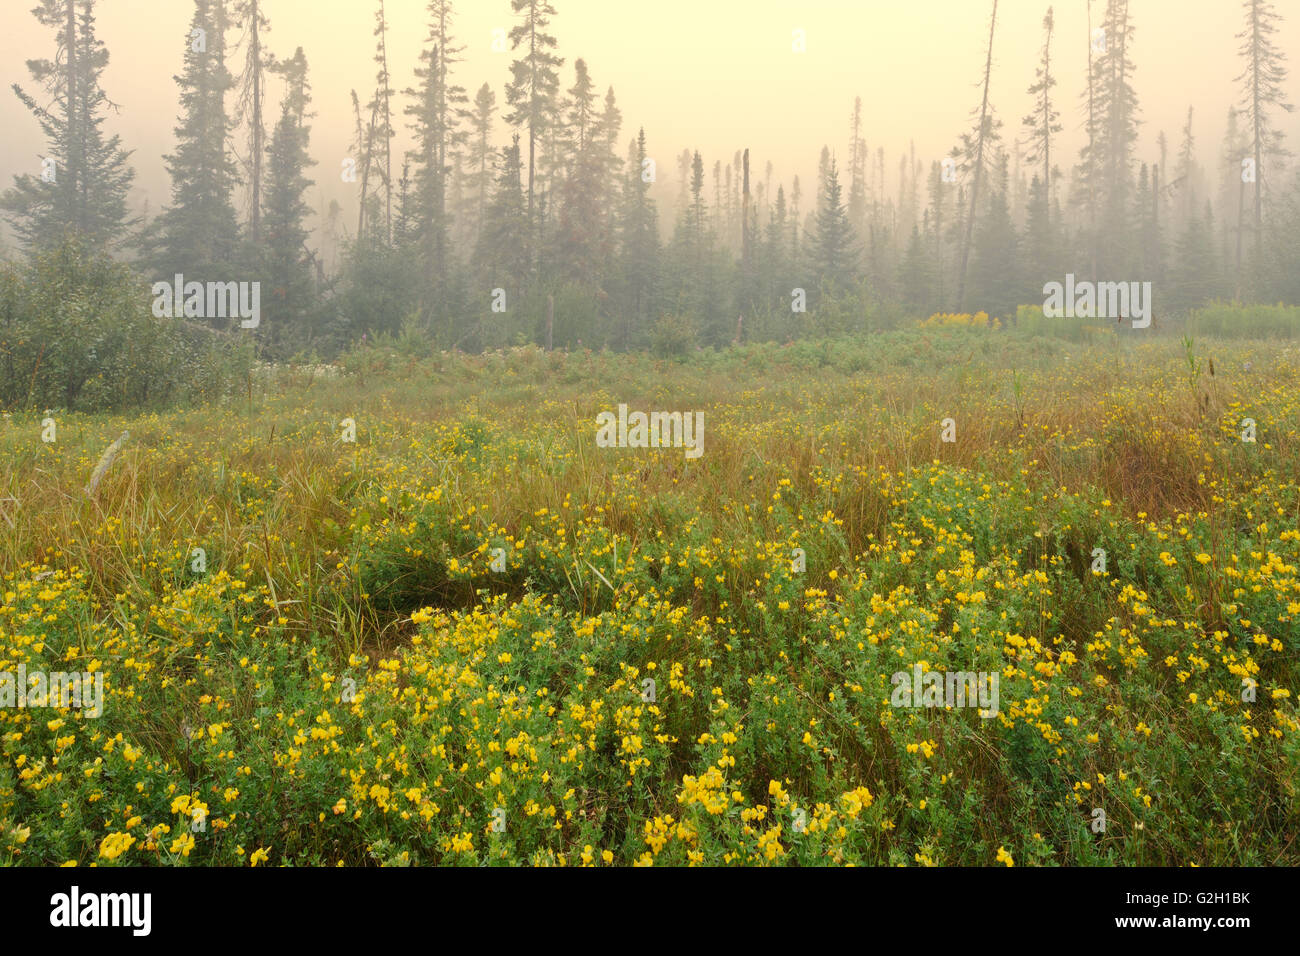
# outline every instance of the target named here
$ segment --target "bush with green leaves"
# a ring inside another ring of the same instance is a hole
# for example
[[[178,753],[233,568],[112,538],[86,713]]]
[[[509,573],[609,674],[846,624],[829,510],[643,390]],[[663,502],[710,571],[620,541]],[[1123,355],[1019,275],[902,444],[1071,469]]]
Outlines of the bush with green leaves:
[[[1214,302],[1202,308],[1192,310],[1186,321],[1186,329],[1193,335],[1252,339],[1275,338],[1293,339],[1300,336],[1300,307],[1281,304],[1273,305]]]
[[[652,352],[659,357],[670,358],[682,358],[688,356],[694,350],[696,342],[696,330],[689,318],[678,316],[664,316],[659,319],[652,332]]]
[[[127,266],[73,237],[36,251],[28,263],[0,263],[0,403],[9,408],[63,408],[88,412],[157,406],[171,402],[217,400],[232,393],[245,376],[252,360],[252,344],[187,321],[154,317],[147,284]]]

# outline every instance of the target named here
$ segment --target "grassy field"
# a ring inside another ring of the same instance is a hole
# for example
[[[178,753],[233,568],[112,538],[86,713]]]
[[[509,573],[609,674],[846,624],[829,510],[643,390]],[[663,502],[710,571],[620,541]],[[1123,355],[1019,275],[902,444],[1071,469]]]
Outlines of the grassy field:
[[[102,672],[103,711],[0,709],[0,862],[93,865],[857,864],[862,865],[1297,864],[1300,615],[1300,349],[1288,345],[1097,334],[1084,341],[944,323],[838,345],[751,346],[674,363],[637,356],[537,352],[417,359],[379,348],[352,353],[339,371],[266,370],[226,405],[130,418],[54,414],[56,441],[41,441],[43,415],[13,413],[0,429],[0,670]],[[618,407],[703,412],[703,451],[596,447],[596,415]],[[999,709],[891,706],[891,674],[921,670],[998,673]],[[105,448],[126,429],[131,435],[92,499],[81,491]]]

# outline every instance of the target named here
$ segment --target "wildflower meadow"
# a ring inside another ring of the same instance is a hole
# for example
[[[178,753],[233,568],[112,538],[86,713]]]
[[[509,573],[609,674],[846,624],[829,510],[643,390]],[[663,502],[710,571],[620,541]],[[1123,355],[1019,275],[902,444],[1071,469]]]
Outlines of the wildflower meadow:
[[[1300,352],[1293,346],[1111,336],[1088,342],[946,318],[858,343],[756,345],[674,361],[524,348],[475,356],[411,357],[392,347],[359,347],[330,369],[263,368],[224,403],[152,414],[11,413],[0,430],[0,672],[75,672],[102,683],[101,710],[36,702],[0,707],[0,861],[44,865],[534,865],[555,866],[778,865],[1014,866],[1296,864],[1300,601]],[[667,443],[600,447],[597,418],[620,405],[692,410],[708,433],[698,460]],[[996,714],[946,699],[896,706],[893,686],[956,670],[996,679]],[[105,446],[130,433],[92,497],[84,487]]]

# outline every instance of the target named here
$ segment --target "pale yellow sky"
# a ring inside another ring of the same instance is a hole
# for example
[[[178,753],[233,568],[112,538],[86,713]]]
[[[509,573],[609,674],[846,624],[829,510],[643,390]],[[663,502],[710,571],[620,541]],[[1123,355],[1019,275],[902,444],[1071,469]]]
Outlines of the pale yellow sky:
[[[702,150],[708,167],[748,146],[759,174],[771,159],[779,182],[798,172],[808,187],[824,142],[843,160],[847,152],[848,122],[855,94],[864,98],[865,137],[872,151],[884,145],[891,189],[910,138],[926,163],[951,148],[977,105],[990,1],[970,0],[554,0],[565,89],[572,85],[573,58],[585,58],[601,91],[613,84],[625,118],[624,143],[644,124],[666,196],[675,189],[675,155],[685,147]],[[1196,131],[1203,161],[1216,158],[1227,109],[1236,99],[1241,0],[1132,0],[1137,88],[1142,108],[1142,159],[1156,156],[1155,135],[1163,128],[1174,153],[1188,104],[1197,105]],[[162,155],[172,149],[178,106],[174,75],[180,68],[192,5],[191,0],[100,0],[98,29],[112,56],[103,84],[122,111],[107,122],[135,152],[137,206],[147,198],[154,211],[169,199]],[[349,90],[367,100],[374,80],[373,0],[265,0],[272,27],[265,43],[282,56],[303,45],[311,66],[316,116],[313,125],[317,209],[336,197],[349,208],[357,187],[341,183],[339,169],[353,131]],[[30,16],[31,0],[0,0],[0,185],[9,183],[13,172],[39,170],[40,130],[9,88],[14,81],[32,89],[23,61],[53,55],[53,37]],[[1041,44],[1041,22],[1049,0],[1001,0],[992,97],[1009,135],[1019,136]],[[1077,158],[1087,51],[1086,0],[1057,0],[1054,54],[1064,131],[1063,167]],[[471,92],[489,81],[502,104],[511,55],[491,52],[492,29],[513,24],[509,0],[461,0],[454,31],[467,48],[456,79]],[[424,0],[388,0],[391,68],[396,89],[407,87],[424,37]],[[1282,48],[1300,52],[1300,2],[1281,0],[1277,7],[1290,16],[1280,37]],[[1284,119],[1290,145],[1300,152],[1300,112]],[[1300,64],[1292,62],[1287,88],[1291,101],[1300,104]],[[807,53],[792,52],[793,30],[806,30]],[[1094,0],[1094,18],[1099,20],[1105,0]]]

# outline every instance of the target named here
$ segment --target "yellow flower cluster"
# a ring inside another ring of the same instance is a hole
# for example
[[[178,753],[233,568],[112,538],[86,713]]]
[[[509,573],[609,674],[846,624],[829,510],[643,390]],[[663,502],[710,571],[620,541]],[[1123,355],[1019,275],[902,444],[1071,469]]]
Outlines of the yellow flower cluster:
[[[1290,787],[1300,740],[1295,694],[1300,613],[1300,355],[1279,350],[1246,382],[1228,374],[1192,397],[1176,353],[1159,344],[1134,346],[1131,363],[1099,348],[1014,380],[1006,369],[844,375],[820,365],[803,377],[737,370],[724,387],[688,368],[642,379],[644,390],[680,388],[707,409],[710,437],[702,464],[669,455],[599,454],[573,409],[616,404],[609,368],[527,356],[470,358],[418,380],[444,401],[436,414],[403,383],[331,388],[369,413],[368,442],[340,450],[332,426],[300,392],[268,398],[266,429],[255,437],[233,416],[173,414],[130,423],[134,433],[159,436],[140,466],[139,487],[155,495],[76,522],[52,503],[24,506],[0,565],[0,672],[73,672],[103,677],[103,715],[74,708],[0,707],[0,862],[97,864],[964,865],[1082,863],[1091,811],[1106,811],[1106,848],[1122,863],[1242,862],[1211,821],[1243,820],[1271,859],[1295,860],[1274,801]],[[997,705],[894,706],[893,676],[980,672],[998,678]],[[988,327],[985,316],[937,316],[908,342],[909,359],[968,336],[938,326]],[[40,465],[68,487],[93,452],[55,446]],[[467,384],[491,390],[490,413],[462,403]],[[1253,783],[1206,796],[1207,774]],[[959,442],[940,443],[933,423],[956,417]],[[1223,352],[1217,368],[1243,368],[1248,353]],[[15,488],[38,478],[17,453]],[[1257,423],[1257,442],[1240,439],[1245,417]]]

